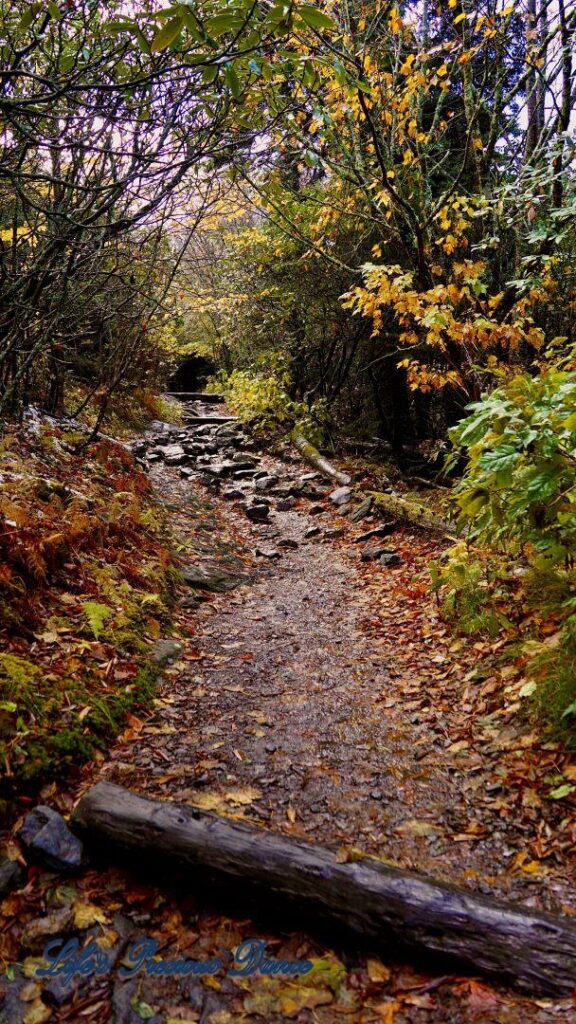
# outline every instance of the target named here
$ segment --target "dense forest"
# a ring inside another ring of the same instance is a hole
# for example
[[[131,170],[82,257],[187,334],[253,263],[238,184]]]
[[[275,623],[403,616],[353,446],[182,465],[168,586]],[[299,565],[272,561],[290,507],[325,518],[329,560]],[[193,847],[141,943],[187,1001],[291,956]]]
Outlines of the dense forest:
[[[167,661],[156,648],[201,628],[174,626],[182,606],[183,554],[222,528],[225,570],[215,593],[248,557],[201,499],[182,540],[182,513],[168,481],[154,476],[161,460],[189,483],[186,458],[223,457],[198,483],[216,498],[244,503],[246,479],[264,501],[246,509],[253,531],[268,529],[271,504],[329,501],[345,523],[363,523],[368,541],[404,530],[405,547],[377,550],[391,574],[415,552],[404,582],[381,598],[417,622],[405,635],[410,650],[438,636],[464,680],[454,688],[438,679],[425,707],[447,705],[492,729],[516,714],[531,761],[524,771],[499,764],[497,786],[514,791],[516,825],[526,811],[536,844],[518,867],[551,859],[565,866],[576,848],[576,313],[576,8],[566,0],[420,0],[416,3],[356,0],[202,0],[192,3],[3,0],[0,4],[0,740],[0,804],[10,826],[39,792],[67,813],[75,802],[66,793],[81,764],[100,765],[116,737],[140,738]],[[303,475],[298,486],[257,469],[267,452],[282,460],[312,458],[313,469],[341,486],[329,499]],[[255,557],[271,566],[288,553],[269,546],[265,531]],[[190,413],[182,399],[205,390],[219,400]],[[186,447],[185,424],[212,430]],[[340,520],[321,536],[340,541]],[[484,686],[473,712],[469,690]],[[398,1008],[373,1019],[391,1023]],[[289,802],[288,826],[299,820]],[[464,731],[452,743],[472,742]]]

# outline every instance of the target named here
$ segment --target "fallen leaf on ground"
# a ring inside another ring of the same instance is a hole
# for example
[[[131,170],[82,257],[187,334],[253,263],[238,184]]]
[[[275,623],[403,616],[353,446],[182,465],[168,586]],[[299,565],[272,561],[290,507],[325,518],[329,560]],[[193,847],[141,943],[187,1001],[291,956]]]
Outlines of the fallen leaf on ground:
[[[366,967],[369,979],[373,982],[381,983],[385,983],[389,981],[391,974],[390,970],[378,960],[374,959],[369,959],[367,962]]]
[[[23,1024],[43,1024],[52,1018],[52,1010],[39,999],[34,1001],[34,1002],[26,1014],[23,1019]]]
[[[91,927],[96,924],[104,924],[108,921],[106,914],[96,905],[85,902],[77,902],[74,908],[74,923],[77,928],[84,929]]]

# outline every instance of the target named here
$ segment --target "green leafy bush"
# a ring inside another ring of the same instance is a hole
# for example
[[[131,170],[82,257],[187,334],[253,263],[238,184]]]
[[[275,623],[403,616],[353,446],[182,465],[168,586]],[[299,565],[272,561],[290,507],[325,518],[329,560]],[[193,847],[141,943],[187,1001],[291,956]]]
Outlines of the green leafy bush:
[[[455,548],[444,565],[432,568],[433,585],[445,612],[463,631],[486,630],[493,636],[501,627],[512,626],[502,611],[509,608],[523,635],[523,671],[528,678],[523,694],[531,697],[540,717],[573,742],[576,717],[576,573],[573,568],[576,545],[576,349],[571,349],[566,357],[557,358],[535,376],[522,372],[470,407],[470,415],[450,432],[455,447],[452,464],[463,456],[468,460],[464,476],[455,488],[456,518],[475,554],[463,543]]]
[[[249,424],[255,431],[270,432],[287,432],[298,426],[312,441],[319,442],[322,436],[322,426],[326,418],[326,412],[322,403],[318,401],[310,405],[304,402],[295,400],[290,397],[290,375],[283,370],[276,373],[235,370],[228,374],[222,372],[215,381],[231,409],[237,414],[242,422]]]
[[[467,635],[485,634],[493,638],[504,628],[510,627],[511,623],[499,606],[501,598],[509,600],[510,594],[499,574],[500,563],[487,556],[481,557],[479,552],[472,554],[462,541],[452,548],[442,563],[433,562],[429,565],[433,592],[438,595],[444,617],[455,624],[460,631]]]
[[[572,557],[576,547],[576,371],[572,366],[574,356],[572,352],[569,360],[556,362],[533,377],[527,373],[519,374],[470,407],[471,414],[450,432],[457,454],[463,453],[467,460],[466,472],[456,491],[459,525],[468,529],[470,538],[510,552],[520,551],[542,566],[559,564]]]

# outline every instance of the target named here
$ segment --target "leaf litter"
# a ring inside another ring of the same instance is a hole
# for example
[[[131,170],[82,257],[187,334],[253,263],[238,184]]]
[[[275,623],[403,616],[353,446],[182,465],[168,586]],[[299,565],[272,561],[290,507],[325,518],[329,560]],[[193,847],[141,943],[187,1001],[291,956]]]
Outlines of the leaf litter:
[[[546,800],[546,774],[576,777],[565,752],[533,735],[518,706],[505,694],[496,656],[487,644],[456,641],[439,618],[421,577],[445,542],[402,530],[394,538],[405,563],[391,570],[360,561],[354,538],[360,530],[329,508],[310,519],[305,506],[274,516],[274,530],[299,545],[255,568],[248,552],[269,528],[250,524],[239,509],[221,509],[166,466],[153,472],[158,492],[165,496],[183,549],[211,563],[251,575],[237,591],[212,595],[195,609],[180,608],[177,625],[186,649],[166,674],[149,717],[133,718],[107,758],[87,767],[79,793],[99,778],[111,779],[149,796],[178,800],[338,849],[342,862],[373,854],[384,861],[534,905],[575,913],[570,861],[576,838],[573,801]],[[31,868],[26,886],[3,902],[0,947],[4,964],[22,963],[21,999],[41,959],[29,924],[63,910],[77,936],[114,951],[119,963],[130,939],[145,934],[157,939],[162,958],[219,956],[231,964],[231,951],[246,937],[266,938],[270,956],[313,959],[314,971],[298,981],[272,978],[135,979],[134,984],[111,978],[82,980],[62,1004],[47,988],[30,990],[26,1021],[196,1021],[209,1024],[295,1020],[301,1024],[499,1021],[514,1024],[573,1019],[573,1002],[529,999],[471,978],[426,973],[426,969],[331,948],[282,926],[272,935],[250,920],[229,918],[198,894],[174,892],[118,867],[88,871],[62,887],[53,876]],[[316,522],[344,528],[343,537],[328,542],[305,534]],[[67,812],[72,804],[71,793],[53,787],[48,795]],[[0,996],[9,1006],[11,980],[5,979]]]

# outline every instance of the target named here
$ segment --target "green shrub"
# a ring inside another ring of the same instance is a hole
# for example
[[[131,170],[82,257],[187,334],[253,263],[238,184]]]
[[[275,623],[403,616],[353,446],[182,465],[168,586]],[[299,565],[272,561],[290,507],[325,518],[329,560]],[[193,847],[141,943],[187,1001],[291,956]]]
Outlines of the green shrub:
[[[215,384],[222,392],[230,408],[237,414],[241,421],[248,424],[257,432],[288,432],[297,426],[313,443],[321,440],[326,413],[323,403],[318,401],[310,405],[302,401],[296,401],[290,397],[290,375],[285,372],[272,373],[235,370],[228,374],[221,372],[216,379]]]
[[[467,460],[466,472],[455,493],[459,510],[458,521],[473,539],[488,544],[491,548],[523,553],[542,566],[559,564],[572,557],[576,546],[576,372],[572,367],[573,353],[568,361],[557,361],[534,377],[526,373],[519,374],[470,407],[471,414],[450,432],[457,454],[463,453]]]
[[[576,743],[576,574],[573,567],[576,544],[576,347],[562,358],[558,357],[534,376],[524,372],[507,381],[470,407],[470,415],[450,432],[455,447],[452,464],[464,455],[468,463],[462,479],[455,488],[456,520],[476,549],[473,558],[464,544],[457,545],[445,565],[432,567],[433,585],[444,610],[465,632],[486,628],[491,635],[509,623],[502,609],[511,608],[525,635],[530,628],[530,638],[523,643],[524,673],[529,678],[522,695],[531,697],[540,717],[558,733]]]
[[[500,564],[489,558],[472,553],[461,543],[454,546],[442,563],[433,562],[429,565],[433,592],[437,595],[444,617],[450,621],[465,635],[485,634],[492,638],[496,637],[502,628],[512,625],[499,606],[500,599],[509,599],[510,595],[499,575]]]

